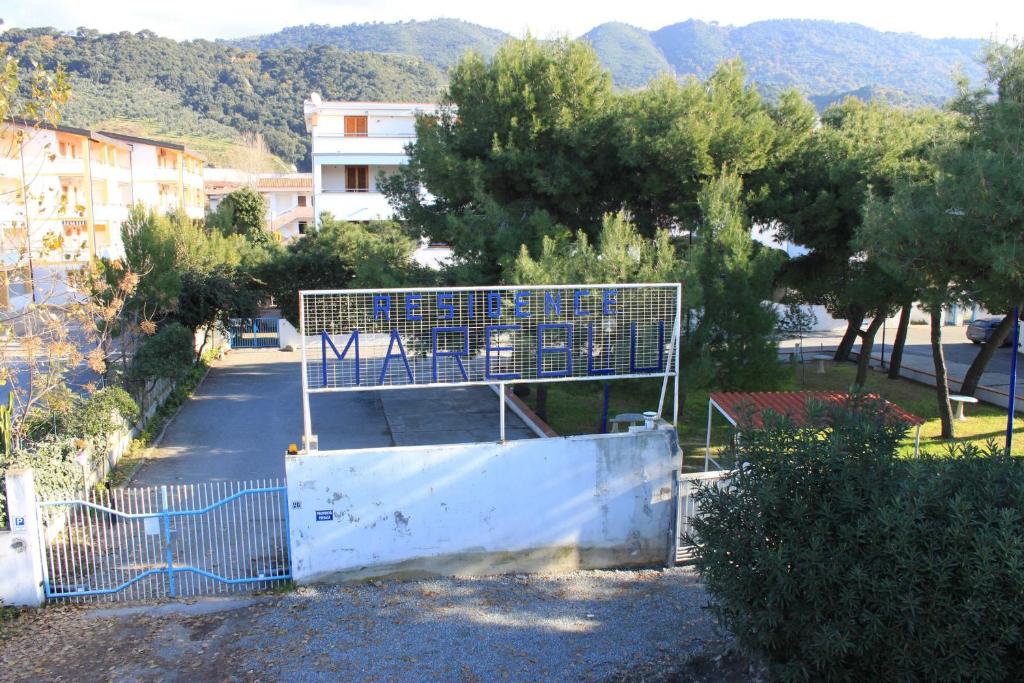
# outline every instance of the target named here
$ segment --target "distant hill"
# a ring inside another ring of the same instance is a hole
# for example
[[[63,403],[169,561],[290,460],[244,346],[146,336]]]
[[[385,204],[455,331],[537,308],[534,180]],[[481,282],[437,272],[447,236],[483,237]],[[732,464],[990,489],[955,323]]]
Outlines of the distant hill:
[[[271,152],[286,161],[308,169],[310,144],[302,114],[303,101],[314,90],[331,99],[394,100],[434,100],[445,85],[445,74],[435,66],[415,57],[346,51],[330,46],[280,50],[251,50],[203,40],[179,42],[149,32],[105,34],[83,29],[70,36],[51,28],[12,29],[0,34],[0,42],[27,65],[31,60],[51,69],[62,63],[76,83],[88,82],[94,87],[73,89],[67,122],[89,127],[112,118],[139,120],[146,128],[163,128],[169,135],[222,138],[209,124],[220,124],[240,133],[260,134]],[[191,111],[206,123],[174,114],[182,108]]]
[[[953,74],[958,67],[975,80],[981,78],[983,71],[977,60],[984,46],[983,40],[928,39],[913,34],[882,32],[857,24],[802,20],[777,20],[757,22],[743,27],[719,26],[691,20],[652,32],[652,38],[678,73],[705,75],[722,59],[740,57],[747,66],[751,79],[771,91],[795,87],[809,95],[856,89],[869,86],[903,91],[931,102],[938,102],[954,95]]]
[[[812,20],[783,19],[757,22],[740,27],[690,20],[649,31],[619,22],[602,23],[581,37],[591,43],[618,87],[626,89],[644,86],[651,78],[662,73],[706,77],[722,59],[742,58],[752,79],[768,94],[794,87],[812,97],[876,87],[883,92],[902,91],[910,103],[940,103],[954,94],[953,71],[960,66],[971,79],[981,78],[982,70],[976,59],[984,46],[984,40],[928,39],[913,34],[882,32],[857,24]],[[334,27],[323,25],[294,26],[272,34],[227,41],[231,45],[253,49],[305,48],[316,45],[329,45],[341,49],[415,56],[446,70],[470,48],[489,58],[509,36],[503,32],[451,18],[417,22],[356,24]]]
[[[445,70],[457,62],[467,50],[474,50],[489,58],[509,36],[501,31],[454,19],[437,19],[427,21],[415,21],[395,23],[370,23],[335,26],[313,24],[286,28],[275,33],[225,41],[221,41],[239,47],[253,49],[272,49],[305,48],[317,45],[330,45],[343,50],[399,54],[418,57]]]
[[[447,70],[470,48],[490,57],[508,36],[500,31],[449,18],[420,22],[296,26],[271,34],[229,41],[173,41],[149,31],[103,34],[86,28],[69,35],[52,28],[10,29],[0,35],[0,41],[27,66],[31,60],[50,68],[62,63],[72,77],[74,88],[66,122],[84,126],[112,124],[186,141],[206,151],[216,162],[229,163],[239,155],[253,159],[252,140],[260,136],[270,151],[285,162],[309,168],[309,140],[302,117],[302,102],[314,90],[329,99],[399,100],[434,100],[447,84]],[[776,20],[735,27],[690,20],[649,32],[623,23],[605,23],[584,34],[620,89],[640,87],[659,74],[706,77],[722,59],[741,57],[751,79],[769,96],[792,86],[807,94],[820,109],[847,96],[884,99],[904,105],[939,104],[954,94],[952,71],[959,66],[976,83],[983,73],[976,59],[983,47],[983,40],[930,40],[915,35],[882,32],[858,25],[820,21]]]
[[[581,37],[591,43],[604,66],[609,69],[616,85],[628,88],[642,86],[658,75],[675,72],[664,55],[654,43],[648,31],[623,23],[612,22],[599,25]]]

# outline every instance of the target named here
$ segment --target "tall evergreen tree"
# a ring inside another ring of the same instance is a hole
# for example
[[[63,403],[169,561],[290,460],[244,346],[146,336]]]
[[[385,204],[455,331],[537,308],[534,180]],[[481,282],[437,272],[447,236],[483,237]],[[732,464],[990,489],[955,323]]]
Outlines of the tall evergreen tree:
[[[438,117],[418,120],[417,139],[410,151],[410,163],[381,184],[401,219],[433,240],[451,243],[457,257],[471,267],[467,277],[479,282],[496,282],[524,244],[532,251],[539,249],[543,237],[556,235],[571,227],[596,236],[603,214],[616,208],[615,193],[608,191],[616,172],[610,131],[603,123],[614,101],[610,78],[586,42],[561,40],[541,42],[531,38],[506,43],[489,62],[472,52],[455,67]]]
[[[683,348],[688,383],[736,390],[771,389],[780,383],[783,372],[777,360],[777,345],[774,335],[778,317],[768,301],[772,293],[774,277],[782,261],[782,255],[754,241],[751,236],[750,223],[742,197],[742,181],[735,174],[724,174],[708,181],[700,191],[698,201],[701,215],[686,277],[688,306],[698,306],[699,312],[695,328]]]

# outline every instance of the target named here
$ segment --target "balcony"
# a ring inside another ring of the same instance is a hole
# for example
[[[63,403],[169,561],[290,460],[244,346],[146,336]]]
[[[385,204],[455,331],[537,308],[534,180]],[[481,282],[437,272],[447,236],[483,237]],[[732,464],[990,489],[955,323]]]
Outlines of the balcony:
[[[84,160],[80,158],[74,158],[58,157],[52,160],[47,160],[45,164],[39,165],[34,172],[50,175],[71,176],[77,176],[84,175],[86,167]],[[27,165],[26,172],[30,175],[33,171]]]
[[[119,224],[128,218],[129,212],[129,207],[111,204],[98,204],[94,206],[94,222],[101,223]]]
[[[136,181],[152,181],[177,184],[180,179],[179,170],[176,168],[157,166],[149,166],[135,169],[135,173]]]
[[[323,192],[316,195],[314,199],[314,207],[317,215],[323,212],[330,212],[337,220],[354,221],[385,220],[392,218],[393,210],[382,193],[376,192]]]
[[[311,222],[313,217],[313,211],[311,206],[295,206],[271,218],[271,230],[278,231],[284,226],[294,221],[307,221]]]
[[[96,179],[107,179],[122,182],[130,183],[132,179],[131,168],[94,163],[91,168],[91,175]]]
[[[356,162],[347,162],[327,161],[324,163],[388,163],[395,164],[407,162],[405,146],[415,141],[415,135],[398,135],[358,136],[339,134],[330,134],[318,133],[313,140],[313,155],[349,155],[379,157],[384,157],[376,161]]]

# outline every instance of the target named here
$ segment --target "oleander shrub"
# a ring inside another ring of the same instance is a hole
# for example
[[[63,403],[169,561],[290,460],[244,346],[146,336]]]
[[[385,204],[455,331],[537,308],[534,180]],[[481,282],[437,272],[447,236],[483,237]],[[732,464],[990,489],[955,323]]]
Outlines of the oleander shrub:
[[[712,597],[712,610],[747,653],[763,661],[779,681],[1020,681],[1024,671],[1024,471],[1020,460],[1003,455],[993,444],[985,451],[970,445],[913,458],[897,457],[897,446],[905,430],[878,408],[856,401],[824,415],[824,427],[797,427],[781,419],[769,420],[762,431],[744,431],[739,462],[745,462],[726,487],[704,487],[695,494],[699,517],[695,520],[696,564]]]

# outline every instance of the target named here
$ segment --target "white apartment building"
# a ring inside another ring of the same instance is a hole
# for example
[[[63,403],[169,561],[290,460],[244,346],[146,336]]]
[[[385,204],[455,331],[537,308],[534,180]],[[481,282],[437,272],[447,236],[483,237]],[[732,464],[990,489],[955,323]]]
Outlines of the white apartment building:
[[[205,194],[209,211],[215,211],[225,196],[235,190],[245,186],[251,186],[267,200],[267,230],[278,235],[283,242],[288,243],[305,234],[307,229],[313,225],[312,184],[312,175],[308,173],[250,174],[231,169],[218,169],[208,168],[205,173]]]
[[[133,203],[139,202],[162,213],[181,210],[190,218],[198,220],[204,217],[205,200],[203,175],[205,160],[202,156],[180,144],[153,140],[111,132],[101,132],[100,135],[120,142],[130,149],[130,166],[132,181]]]
[[[416,115],[437,113],[437,105],[425,103],[347,102],[325,101],[315,92],[304,103],[304,114],[307,131],[312,135],[313,212],[316,217],[327,211],[337,219],[347,221],[367,221],[393,218],[393,211],[377,186],[378,175],[396,172],[399,166],[409,161],[404,147],[415,140]]]
[[[37,266],[81,263],[95,257],[116,258],[124,254],[119,230],[133,204],[140,202],[159,211],[181,210],[194,219],[203,217],[202,157],[176,144],[106,132],[22,121],[8,121],[0,124],[0,250],[6,267],[17,265],[28,254]]]

